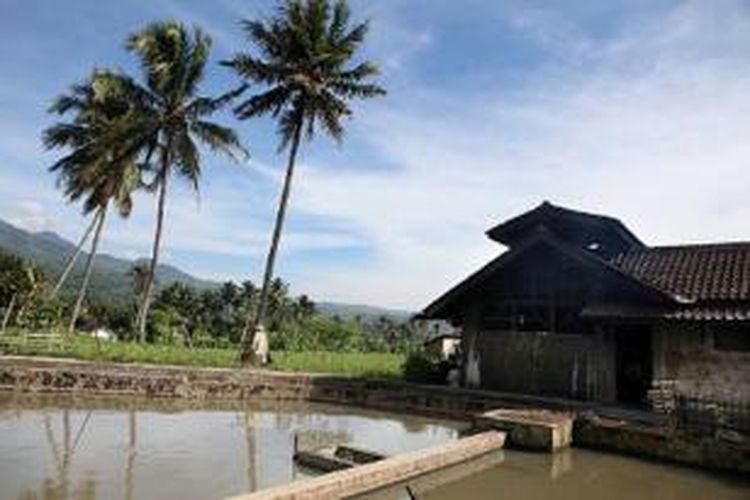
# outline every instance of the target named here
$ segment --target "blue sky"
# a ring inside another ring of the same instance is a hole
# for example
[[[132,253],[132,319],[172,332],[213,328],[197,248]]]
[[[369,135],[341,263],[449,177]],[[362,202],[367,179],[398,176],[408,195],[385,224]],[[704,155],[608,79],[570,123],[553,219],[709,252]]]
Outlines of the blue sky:
[[[656,244],[750,239],[750,2],[740,0],[595,2],[586,0],[554,1],[352,0],[355,18],[370,18],[373,27],[364,54],[380,63],[388,98],[356,105],[343,146],[336,147],[324,138],[305,146],[293,191],[288,224],[277,269],[296,291],[318,298],[417,309],[503,249],[485,238],[484,229],[548,199],[559,204],[618,216],[647,243]],[[96,66],[138,70],[122,46],[125,36],[150,20],[169,18],[200,25],[215,39],[212,63],[202,91],[217,94],[237,82],[216,62],[245,47],[236,20],[269,13],[272,1],[74,1],[0,0],[0,217],[31,230],[54,230],[74,240],[85,227],[78,207],[65,204],[46,169],[55,156],[42,150],[39,135],[54,120],[44,112],[52,98]],[[259,279],[285,158],[277,156],[272,122],[236,122],[228,114],[218,118],[237,127],[253,157],[241,165],[207,153],[199,201],[184,184],[173,183],[168,206],[164,259],[194,274],[213,279]],[[133,215],[127,222],[111,218],[103,241],[104,251],[131,258],[148,254],[151,242],[155,200],[140,195]]]

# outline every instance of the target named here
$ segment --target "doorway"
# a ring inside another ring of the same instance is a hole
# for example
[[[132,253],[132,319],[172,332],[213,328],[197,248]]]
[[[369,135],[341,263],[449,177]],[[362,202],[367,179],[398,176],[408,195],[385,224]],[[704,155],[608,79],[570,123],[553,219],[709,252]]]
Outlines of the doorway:
[[[630,405],[643,406],[647,404],[647,391],[651,388],[653,367],[652,362],[652,356],[651,327],[646,325],[629,325],[616,328],[615,339],[616,351],[615,355],[617,400],[622,403]]]

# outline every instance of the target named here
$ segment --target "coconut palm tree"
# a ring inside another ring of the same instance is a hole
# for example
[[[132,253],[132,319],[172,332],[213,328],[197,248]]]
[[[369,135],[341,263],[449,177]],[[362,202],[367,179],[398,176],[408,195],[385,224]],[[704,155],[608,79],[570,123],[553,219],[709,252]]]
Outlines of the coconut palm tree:
[[[236,115],[242,120],[269,114],[278,121],[279,152],[289,148],[288,161],[270,246],[266,262],[258,309],[253,320],[249,321],[243,336],[241,359],[246,362],[253,360],[249,331],[262,332],[267,319],[268,295],[287,206],[298,149],[302,138],[312,139],[318,127],[339,143],[344,131],[341,120],[352,113],[347,102],[354,98],[369,98],[385,94],[384,89],[369,80],[378,73],[376,65],[369,61],[353,62],[354,58],[368,31],[368,23],[361,23],[350,26],[350,13],[346,0],[340,0],[333,4],[328,0],[288,0],[280,2],[276,15],[268,20],[243,20],[241,26],[254,49],[253,53],[240,53],[223,63],[232,68],[242,79],[264,88],[234,108]]]
[[[244,86],[217,97],[198,96],[198,87],[203,78],[211,46],[211,39],[197,27],[189,29],[180,23],[169,21],[149,24],[128,38],[126,48],[138,57],[143,72],[143,83],[127,78],[128,96],[136,103],[141,113],[140,128],[134,136],[126,139],[139,147],[149,165],[154,159],[152,189],[158,193],[155,233],[150,263],[141,300],[137,321],[141,341],[145,341],[146,325],[154,283],[154,276],[160,253],[168,181],[173,173],[187,180],[197,191],[201,172],[201,159],[196,142],[235,158],[248,155],[232,129],[207,120],[209,116],[221,109],[244,90]]]
[[[64,268],[55,285],[50,292],[49,297],[52,298],[56,295],[64,284],[74,267],[80,254],[83,250],[84,246],[91,234],[98,221],[96,216],[92,216],[88,225],[75,248],[74,252],[68,259]]]
[[[132,290],[135,297],[138,298],[142,297],[145,289],[145,285],[149,271],[149,266],[147,261],[138,261],[132,265],[127,274],[131,281]]]
[[[113,203],[122,217],[128,217],[132,208],[132,193],[140,184],[140,167],[136,161],[137,157],[134,151],[128,151],[127,145],[118,140],[119,136],[131,130],[134,115],[132,106],[123,100],[118,75],[107,71],[95,71],[86,82],[72,86],[69,92],[57,98],[49,110],[53,114],[72,115],[70,121],[57,123],[44,131],[43,142],[48,149],[62,148],[68,150],[67,154],[52,165],[49,170],[58,174],[58,184],[71,202],[83,199],[83,211],[86,216],[92,214],[95,222],[94,235],[85,267],[83,278],[69,324],[69,331],[73,330],[84,300],[100,238],[109,206]]]

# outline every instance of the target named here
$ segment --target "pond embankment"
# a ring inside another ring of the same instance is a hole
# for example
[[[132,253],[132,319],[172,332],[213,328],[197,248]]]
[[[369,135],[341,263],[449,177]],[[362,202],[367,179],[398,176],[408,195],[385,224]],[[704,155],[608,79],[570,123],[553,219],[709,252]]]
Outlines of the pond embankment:
[[[746,473],[750,472],[750,441],[747,436],[718,434],[709,436],[662,424],[627,418],[627,411],[615,417],[594,404],[576,401],[411,384],[395,380],[367,379],[316,374],[285,373],[262,370],[237,370],[86,362],[54,359],[21,357],[1,357],[0,362],[0,390],[39,393],[140,396],[159,398],[178,398],[192,401],[227,400],[272,400],[321,402],[468,421],[477,413],[498,408],[534,407],[570,411],[576,416],[573,438],[573,446],[583,446],[672,461],[694,466]]]

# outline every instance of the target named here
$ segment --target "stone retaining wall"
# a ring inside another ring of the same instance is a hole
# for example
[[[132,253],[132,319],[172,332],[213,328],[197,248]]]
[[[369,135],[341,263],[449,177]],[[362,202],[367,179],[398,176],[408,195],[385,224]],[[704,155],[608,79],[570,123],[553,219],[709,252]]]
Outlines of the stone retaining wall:
[[[106,363],[106,364],[46,358],[0,357],[0,389],[34,393],[97,394],[176,398],[198,401],[207,400],[282,400],[323,402],[449,418],[466,419],[476,413],[501,406],[506,407],[544,406],[561,409],[586,408],[578,402],[456,389],[438,386],[426,386],[385,379],[364,379],[331,375],[287,373],[264,370],[238,370]]]
[[[92,395],[122,395],[137,397],[181,399],[193,403],[223,401],[312,401],[470,421],[475,414],[492,409],[531,407],[570,411],[577,415],[573,438],[573,446],[583,446],[672,461],[697,466],[734,471],[750,472],[750,441],[747,436],[696,436],[667,427],[641,426],[628,421],[597,418],[597,408],[594,404],[569,400],[411,384],[395,380],[369,380],[327,375],[283,373],[264,370],[242,370],[172,367],[87,362],[29,357],[0,357],[0,390],[30,393],[46,393]]]
[[[750,444],[747,439],[736,435],[725,435],[707,436],[694,434],[678,433],[670,429],[646,427],[598,418],[594,415],[582,415],[576,419],[574,427],[574,444],[578,446],[674,462],[695,467],[715,469],[744,474],[750,474]]]

